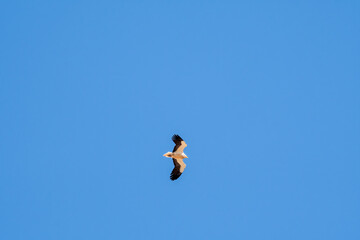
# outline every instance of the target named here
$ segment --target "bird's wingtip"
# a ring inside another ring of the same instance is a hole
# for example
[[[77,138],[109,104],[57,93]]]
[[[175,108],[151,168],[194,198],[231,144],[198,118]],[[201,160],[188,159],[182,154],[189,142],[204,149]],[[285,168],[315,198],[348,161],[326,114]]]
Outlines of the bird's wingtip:
[[[183,141],[181,137],[177,134],[174,134],[172,137],[173,142],[174,141],[178,140]]]

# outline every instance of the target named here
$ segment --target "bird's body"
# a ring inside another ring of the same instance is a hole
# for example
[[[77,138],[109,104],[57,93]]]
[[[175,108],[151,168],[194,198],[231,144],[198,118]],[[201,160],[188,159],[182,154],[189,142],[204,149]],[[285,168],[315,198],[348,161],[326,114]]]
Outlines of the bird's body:
[[[183,151],[184,149],[187,145],[180,136],[176,135],[173,135],[172,140],[174,141],[175,145],[173,152],[169,152],[163,155],[163,156],[174,159],[173,160],[174,166],[175,166],[170,176],[170,179],[174,181],[175,180],[179,178],[183,172],[186,166],[186,165],[183,161],[183,159],[188,158],[184,152]]]
[[[183,159],[188,157],[183,153],[175,153],[169,152],[163,155],[166,156],[164,157],[179,159],[181,159],[179,160]]]

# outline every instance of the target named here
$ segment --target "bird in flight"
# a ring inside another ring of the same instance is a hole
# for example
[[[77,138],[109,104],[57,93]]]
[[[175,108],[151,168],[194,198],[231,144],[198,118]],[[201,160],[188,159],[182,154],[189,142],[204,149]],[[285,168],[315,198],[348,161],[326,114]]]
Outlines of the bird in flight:
[[[175,144],[175,146],[172,152],[168,152],[163,155],[163,156],[174,159],[173,160],[174,166],[174,168],[171,173],[170,178],[173,181],[179,178],[183,172],[186,166],[186,165],[183,161],[184,158],[188,158],[183,151],[184,151],[184,149],[187,145],[183,139],[178,135],[177,136],[176,134],[172,136],[172,139]]]

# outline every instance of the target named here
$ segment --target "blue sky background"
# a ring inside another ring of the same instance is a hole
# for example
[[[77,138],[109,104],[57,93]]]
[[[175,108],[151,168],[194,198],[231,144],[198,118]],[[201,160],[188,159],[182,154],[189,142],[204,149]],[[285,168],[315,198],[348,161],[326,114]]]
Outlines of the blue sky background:
[[[1,51],[0,57],[0,240],[150,239],[245,239],[249,240],[360,239],[360,1],[57,1],[1,1],[0,6]],[[178,181],[170,182],[169,177],[173,164],[161,155],[173,148],[171,137],[176,132],[187,141],[187,169]]]

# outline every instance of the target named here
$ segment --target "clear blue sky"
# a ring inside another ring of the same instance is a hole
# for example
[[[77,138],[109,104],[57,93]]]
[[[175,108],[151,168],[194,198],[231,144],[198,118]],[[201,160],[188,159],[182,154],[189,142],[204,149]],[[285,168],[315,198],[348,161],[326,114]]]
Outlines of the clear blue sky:
[[[229,1],[2,1],[0,5],[1,43],[0,66],[0,239],[8,240],[189,239],[303,240],[320,239],[359,240],[360,233],[360,1],[352,1]],[[187,141],[187,169],[178,181],[170,181],[169,176],[173,166],[171,160],[161,156],[173,148],[171,137],[175,132]]]

